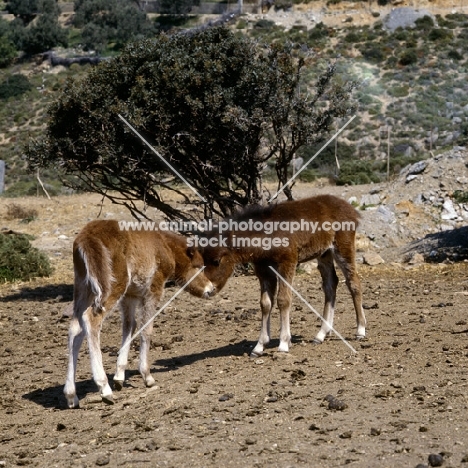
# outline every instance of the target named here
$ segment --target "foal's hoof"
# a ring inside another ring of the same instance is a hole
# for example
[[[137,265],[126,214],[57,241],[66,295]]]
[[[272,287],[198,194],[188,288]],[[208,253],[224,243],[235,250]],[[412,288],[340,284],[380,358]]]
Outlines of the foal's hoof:
[[[323,343],[323,341],[318,340],[320,339],[315,338],[312,340],[312,344],[315,345],[319,345]]]
[[[150,388],[156,385],[156,382],[153,377],[150,376],[150,377],[146,379],[145,384],[147,388]]]
[[[67,399],[67,407],[70,409],[79,409],[79,400],[77,396],[73,396],[75,397],[66,397]]]
[[[118,391],[121,391],[123,387],[123,383],[125,382],[119,380],[115,380],[113,381],[114,383],[114,389]]]
[[[255,359],[261,357],[263,353],[264,352],[259,353],[259,352],[252,351],[249,356],[251,359]]]
[[[366,339],[365,335],[356,335],[356,340],[364,340]]]
[[[102,400],[102,402],[108,405],[114,405],[114,398],[112,394],[104,396],[101,396]]]

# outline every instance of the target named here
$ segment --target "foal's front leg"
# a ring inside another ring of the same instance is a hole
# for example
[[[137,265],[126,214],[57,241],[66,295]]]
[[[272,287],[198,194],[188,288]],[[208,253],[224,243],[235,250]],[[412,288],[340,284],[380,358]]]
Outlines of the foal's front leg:
[[[264,351],[264,347],[270,342],[270,322],[271,310],[272,310],[277,287],[277,278],[275,274],[268,266],[262,265],[255,265],[255,272],[260,281],[261,293],[260,303],[262,314],[262,321],[260,335],[257,343],[250,356],[254,358],[262,355]]]
[[[316,344],[321,344],[324,340],[327,334],[331,331],[333,326],[336,297],[336,292],[338,284],[338,278],[334,267],[333,256],[330,250],[327,250],[318,260],[318,266],[322,279],[322,287],[324,292],[325,298],[323,317],[320,329],[313,341]]]
[[[295,273],[296,266],[296,262],[292,263],[282,264],[278,267],[278,273],[283,277],[287,284],[283,280],[279,280],[277,302],[280,313],[280,341],[278,349],[279,352],[289,352],[289,348],[291,344],[290,319],[290,312],[292,300],[292,292],[291,288]]]

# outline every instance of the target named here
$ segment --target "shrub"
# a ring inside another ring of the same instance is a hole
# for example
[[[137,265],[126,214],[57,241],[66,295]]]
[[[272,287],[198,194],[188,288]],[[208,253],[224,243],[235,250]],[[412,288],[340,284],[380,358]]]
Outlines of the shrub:
[[[6,219],[11,220],[15,219],[19,219],[23,222],[28,222],[32,221],[37,218],[38,214],[37,210],[32,208],[25,208],[22,206],[14,203],[7,206]]]
[[[370,62],[374,63],[378,63],[382,62],[385,58],[385,55],[383,51],[381,46],[374,44],[368,46],[361,52],[364,58]]]
[[[0,282],[4,282],[18,280],[27,281],[34,277],[39,277],[50,276],[52,270],[49,260],[45,254],[37,249],[31,246],[30,241],[31,237],[26,235],[9,232],[6,234],[0,233]]]
[[[275,11],[277,11],[281,9],[286,11],[287,10],[291,9],[293,5],[293,2],[289,0],[276,0],[275,3]]]
[[[370,161],[355,160],[353,161],[345,161],[341,166],[340,172],[336,181],[337,185],[343,185],[347,184],[351,185],[366,184],[373,182],[379,182],[380,180],[379,176],[375,172]]]
[[[9,39],[4,36],[0,36],[0,68],[4,68],[11,64],[17,55],[17,50]]]
[[[456,190],[455,190],[453,194],[453,199],[458,203],[468,203],[468,191]]]
[[[7,99],[11,97],[15,97],[23,94],[30,90],[32,87],[28,79],[24,75],[20,74],[16,74],[8,77],[0,84],[0,99]]]
[[[462,55],[456,50],[450,50],[447,55],[448,57],[449,58],[454,60],[459,61],[463,59],[463,55]]]
[[[401,86],[396,86],[392,88],[389,88],[387,91],[389,95],[396,98],[401,97],[405,97],[409,95],[409,87],[408,85],[405,85]]]
[[[265,19],[261,19],[254,24],[254,28],[259,29],[270,29],[274,28],[275,24],[273,21]]]
[[[419,30],[423,31],[427,31],[431,29],[435,26],[434,20],[430,16],[426,15],[421,18],[418,18],[415,22],[416,28]]]
[[[415,49],[407,49],[400,55],[399,62],[400,64],[405,66],[410,65],[417,63],[418,57]]]
[[[453,34],[451,30],[440,28],[435,28],[433,29],[432,29],[428,36],[428,39],[435,42],[436,41],[440,41],[442,42],[449,41],[453,38]]]
[[[328,38],[329,34],[328,28],[321,22],[314,27],[314,28],[310,30],[309,35],[309,39],[313,41],[319,41]]]

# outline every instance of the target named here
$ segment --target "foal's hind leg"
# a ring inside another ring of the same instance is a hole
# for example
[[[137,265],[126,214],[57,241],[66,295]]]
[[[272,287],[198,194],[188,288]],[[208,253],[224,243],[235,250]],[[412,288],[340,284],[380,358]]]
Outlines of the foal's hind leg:
[[[331,251],[327,250],[322,256],[318,258],[318,268],[322,278],[322,285],[325,297],[325,302],[324,307],[323,318],[320,329],[313,341],[315,343],[319,344],[323,342],[326,336],[331,330],[333,326],[335,304],[336,298],[336,291],[338,283],[338,277],[337,277],[333,261],[333,257]]]
[[[261,295],[260,304],[262,312],[262,321],[259,339],[255,347],[251,353],[251,357],[257,357],[263,354],[264,348],[270,341],[270,316],[277,287],[277,278],[274,272],[267,265],[255,265],[255,272],[260,281]]]
[[[120,304],[122,319],[122,342],[117,361],[117,368],[113,379],[115,390],[121,390],[125,379],[125,371],[128,361],[128,357],[130,346],[130,340],[136,328],[136,309],[141,301],[139,298],[125,296],[121,301]]]
[[[91,367],[94,380],[99,389],[103,402],[110,404],[114,404],[112,391],[109,385],[107,376],[103,367],[102,356],[100,345],[100,334],[102,325],[106,312],[104,308],[96,308],[95,305],[87,308],[83,315],[83,322],[88,342]]]
[[[357,273],[355,259],[354,237],[351,242],[341,243],[338,248],[335,248],[334,257],[345,277],[346,284],[351,294],[355,310],[357,323],[357,329],[356,338],[361,339],[365,337],[366,333],[366,320],[362,305],[362,291],[361,282]]]
[[[84,298],[75,298],[75,302],[73,304],[74,310],[69,329],[68,340],[68,365],[66,381],[64,388],[64,393],[67,400],[67,404],[69,408],[77,408],[79,405],[79,401],[76,392],[75,381],[78,356],[85,334],[82,318],[82,315],[87,306]]]
[[[163,293],[164,285],[164,278],[159,278],[156,275],[151,286],[151,292],[147,294],[143,301],[142,313],[141,315],[142,325],[148,324],[142,330],[140,338],[140,358],[139,369],[147,387],[152,387],[156,383],[150,372],[150,367],[148,363],[148,355],[151,343],[151,336],[153,328],[153,320],[152,318],[156,311],[157,305]]]

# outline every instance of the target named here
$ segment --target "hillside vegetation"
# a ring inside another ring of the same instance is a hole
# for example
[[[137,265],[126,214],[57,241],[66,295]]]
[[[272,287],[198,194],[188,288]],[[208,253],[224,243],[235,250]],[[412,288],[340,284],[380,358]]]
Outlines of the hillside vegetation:
[[[386,30],[377,14],[373,24],[362,26],[345,23],[339,28],[308,22],[304,21],[298,21],[289,28],[279,25],[268,16],[245,14],[234,19],[228,26],[240,34],[246,34],[261,41],[293,41],[301,50],[311,53],[313,65],[305,78],[308,83],[332,60],[336,59],[343,80],[356,78],[360,83],[358,116],[339,138],[336,149],[341,169],[336,167],[334,143],[322,153],[301,176],[306,181],[318,176],[327,176],[339,183],[364,183],[381,180],[386,177],[388,153],[390,175],[397,173],[404,165],[429,156],[429,152],[465,144],[468,139],[468,85],[466,81],[468,40],[468,15],[452,12],[445,16],[425,17],[418,20],[414,28]],[[27,170],[22,154],[28,139],[39,137],[45,127],[47,106],[53,101],[69,77],[85,76],[90,66],[52,67],[42,54],[16,52],[9,63],[0,68],[0,159],[6,160],[6,196],[42,193],[42,188]],[[76,15],[69,13],[58,16],[58,21],[67,38],[53,50],[60,56],[92,55],[111,56],[119,53],[128,37],[117,38],[107,23],[95,24],[94,30],[90,30],[89,23],[76,21]],[[143,15],[141,28],[133,28],[137,36],[154,35],[174,24],[179,28],[192,27],[203,19],[185,14]],[[40,174],[41,181],[51,195],[65,191],[52,169]],[[5,33],[5,21],[0,18],[0,49],[8,47],[1,38],[12,37]],[[307,160],[319,147],[302,148],[297,156]],[[380,2],[371,2],[372,11],[377,12]],[[119,15],[110,15],[107,21],[119,21]],[[40,16],[31,20],[31,27],[38,24]],[[289,9],[289,5],[277,2],[277,7]],[[299,6],[295,15],[301,19]],[[86,37],[95,41],[86,43]],[[337,128],[346,122],[337,122]],[[75,5],[87,3],[79,0]]]

